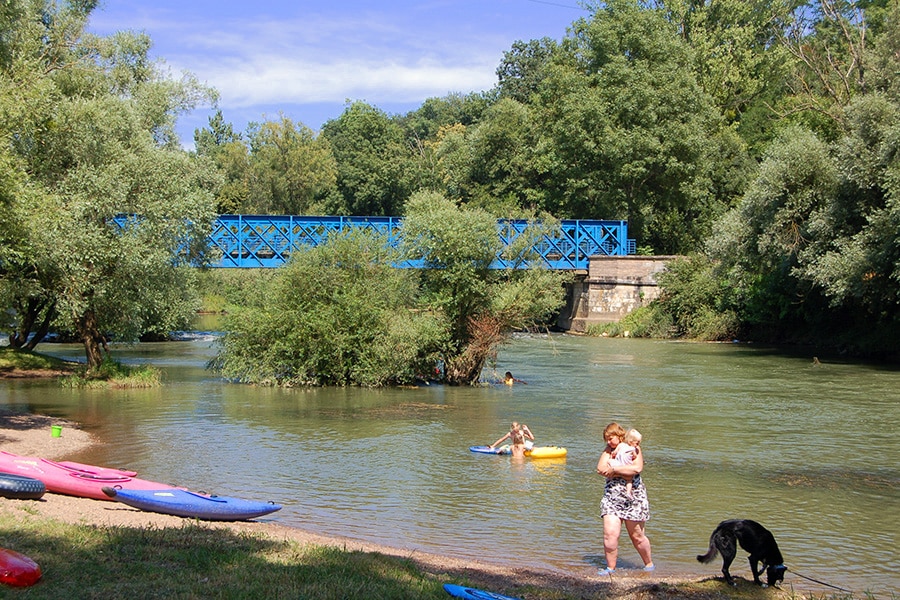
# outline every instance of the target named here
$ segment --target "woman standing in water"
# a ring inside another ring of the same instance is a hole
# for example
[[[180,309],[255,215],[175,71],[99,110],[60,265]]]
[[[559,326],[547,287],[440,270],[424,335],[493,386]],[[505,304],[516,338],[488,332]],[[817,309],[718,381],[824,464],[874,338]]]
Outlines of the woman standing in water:
[[[601,505],[601,516],[603,520],[604,548],[606,567],[599,570],[598,575],[611,575],[616,571],[619,538],[623,521],[631,541],[644,563],[643,571],[653,571],[655,567],[652,561],[650,541],[644,533],[645,523],[650,517],[649,503],[646,491],[640,476],[644,462],[643,451],[638,453],[630,465],[610,466],[610,457],[625,435],[625,431],[618,423],[612,422],[604,430],[603,435],[606,445],[598,461],[597,472],[607,478]],[[632,476],[632,498],[627,493],[627,476]]]

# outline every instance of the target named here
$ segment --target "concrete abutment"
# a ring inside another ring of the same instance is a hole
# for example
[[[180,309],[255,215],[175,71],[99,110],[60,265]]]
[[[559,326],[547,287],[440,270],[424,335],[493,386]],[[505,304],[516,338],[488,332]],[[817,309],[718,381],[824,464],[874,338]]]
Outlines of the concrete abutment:
[[[630,256],[596,256],[590,258],[588,272],[578,274],[574,282],[568,285],[566,304],[557,321],[558,327],[563,330],[583,334],[591,325],[617,322],[633,310],[648,304],[659,296],[658,276],[676,256]]]

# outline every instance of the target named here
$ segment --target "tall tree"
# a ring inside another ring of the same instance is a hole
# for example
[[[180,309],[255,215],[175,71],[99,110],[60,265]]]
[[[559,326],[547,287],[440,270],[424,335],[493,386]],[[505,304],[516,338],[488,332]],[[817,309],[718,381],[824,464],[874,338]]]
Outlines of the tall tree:
[[[350,103],[340,117],[323,124],[322,136],[330,143],[337,165],[337,193],[327,200],[326,208],[330,214],[392,216],[402,214],[403,205],[411,193],[410,176],[414,153],[408,144],[402,127],[382,111],[363,102]]]
[[[261,212],[250,205],[250,151],[241,134],[234,131],[232,124],[225,121],[222,111],[218,110],[208,119],[208,128],[199,128],[194,131],[195,151],[198,156],[210,160],[221,173],[223,180],[222,184],[216,191],[216,211],[220,214],[237,214],[243,212],[253,213]]]
[[[250,203],[261,213],[290,214],[307,214],[311,211],[318,212],[317,202],[334,189],[337,170],[336,163],[329,144],[322,136],[318,136],[309,128],[282,115],[278,121],[266,121],[251,129],[248,135],[251,155]]]
[[[794,70],[789,80],[791,95],[784,109],[785,115],[797,115],[833,140],[848,128],[843,109],[858,95],[872,91],[869,79],[869,34],[863,5],[868,3],[848,0],[816,0],[796,11],[796,19],[783,35],[783,45],[794,59]]]
[[[22,1],[0,37],[4,40],[6,57],[0,70],[0,133],[15,187],[8,214],[4,251],[3,296],[16,310],[12,340],[27,340],[26,326],[51,319],[58,328],[76,333],[83,343],[89,368],[99,367],[108,334],[130,340],[147,331],[163,331],[184,323],[192,308],[190,271],[179,266],[197,256],[214,213],[211,190],[216,183],[204,167],[180,148],[174,128],[176,115],[212,94],[188,75],[179,80],[168,79],[148,57],[150,42],[146,36],[124,32],[104,38],[83,33],[93,2],[35,3]]]
[[[449,195],[472,206],[481,207],[498,216],[508,217],[524,209],[533,209],[546,204],[546,191],[542,184],[550,175],[540,172],[541,164],[535,151],[539,127],[534,121],[533,110],[528,106],[510,98],[502,98],[485,111],[483,118],[476,124],[466,127],[444,128],[433,146],[445,192]]]
[[[708,174],[709,159],[716,159],[709,142],[720,126],[719,117],[710,98],[695,79],[691,49],[679,38],[661,10],[643,8],[633,0],[614,0],[597,9],[592,19],[576,21],[540,91],[540,121],[546,124],[540,157],[551,177],[546,184],[551,203],[543,208],[562,218],[625,218],[639,243],[661,253],[678,253],[694,247],[708,231],[712,217],[718,213]]]
[[[533,94],[537,93],[551,63],[551,60],[558,49],[558,44],[555,40],[546,37],[539,40],[531,40],[527,42],[519,40],[515,42],[510,50],[505,52],[502,60],[496,71],[498,78],[498,89],[501,97],[510,98],[522,103],[529,103]]]

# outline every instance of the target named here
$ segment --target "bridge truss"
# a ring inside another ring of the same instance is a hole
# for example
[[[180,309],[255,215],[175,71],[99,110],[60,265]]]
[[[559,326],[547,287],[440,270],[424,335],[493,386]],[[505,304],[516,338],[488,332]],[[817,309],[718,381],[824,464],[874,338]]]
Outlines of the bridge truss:
[[[276,268],[287,262],[292,252],[323,243],[330,234],[353,228],[372,230],[383,236],[389,246],[398,247],[402,237],[402,219],[394,217],[284,216],[260,215],[221,215],[216,220],[209,238],[210,247],[220,254],[220,259],[211,266],[223,268]],[[626,255],[635,253],[635,242],[627,238],[627,221],[563,220],[557,236],[543,236],[534,246],[538,261],[548,268],[562,270],[587,270],[589,256],[602,255]],[[504,257],[504,251],[517,241],[528,225],[527,220],[498,220],[498,234],[503,244],[503,248],[491,268],[523,268],[527,265]],[[423,260],[409,260],[396,266],[403,268],[423,268]]]

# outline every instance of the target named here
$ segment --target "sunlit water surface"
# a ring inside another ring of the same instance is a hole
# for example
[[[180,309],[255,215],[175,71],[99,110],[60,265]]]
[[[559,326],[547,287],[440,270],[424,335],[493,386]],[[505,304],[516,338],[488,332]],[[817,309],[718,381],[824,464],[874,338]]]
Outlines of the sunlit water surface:
[[[486,379],[509,370],[528,385],[468,387],[425,386],[417,389],[271,389],[227,383],[204,368],[216,350],[212,336],[199,335],[188,341],[116,348],[116,356],[127,362],[151,362],[164,370],[165,386],[150,390],[64,390],[49,383],[6,382],[0,386],[0,405],[69,418],[82,424],[106,443],[70,458],[94,464],[133,467],[142,477],[225,495],[276,501],[285,507],[266,519],[318,532],[441,554],[590,575],[603,562],[599,505],[604,481],[595,473],[603,426],[614,420],[642,430],[652,517],[647,528],[659,574],[718,575],[721,562],[703,566],[696,562],[717,522],[727,518],[753,518],[773,530],[790,570],[785,581],[796,589],[826,593],[834,590],[811,582],[800,575],[860,593],[868,591],[882,599],[899,593],[897,543],[900,526],[900,441],[900,371],[886,367],[779,353],[749,345],[698,344],[563,336],[522,336],[504,348]],[[536,432],[538,444],[566,446],[568,458],[516,461],[509,458],[469,453],[468,446],[491,443],[505,432],[511,420],[524,421]],[[624,535],[620,547],[620,569],[641,567],[638,556]],[[78,346],[44,345],[39,350],[62,357],[81,358]],[[740,552],[732,574],[749,579],[745,553]]]

